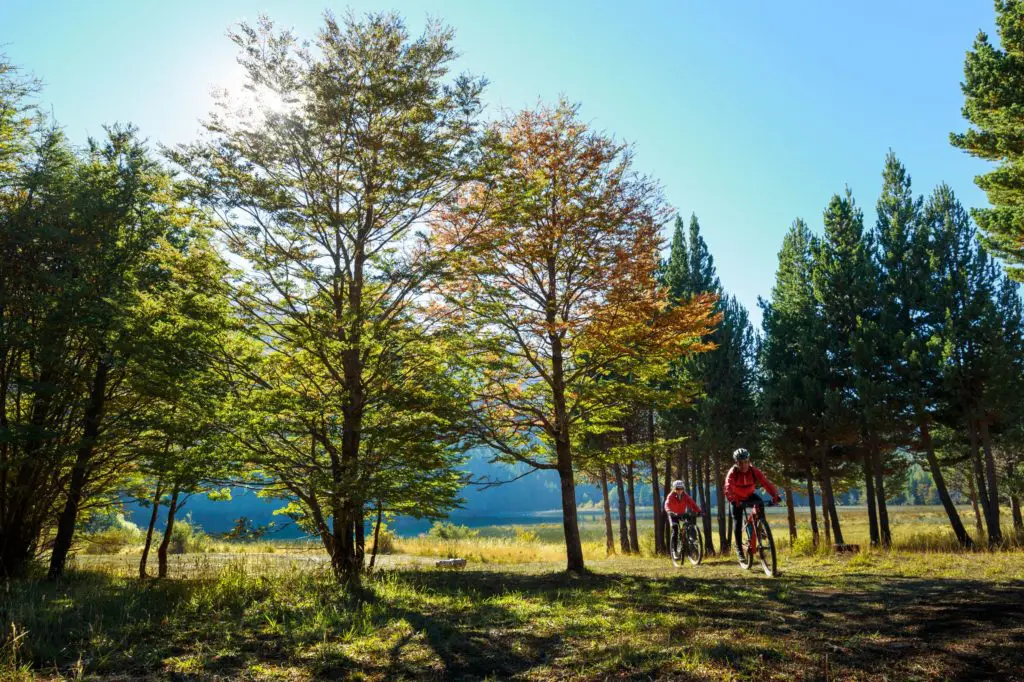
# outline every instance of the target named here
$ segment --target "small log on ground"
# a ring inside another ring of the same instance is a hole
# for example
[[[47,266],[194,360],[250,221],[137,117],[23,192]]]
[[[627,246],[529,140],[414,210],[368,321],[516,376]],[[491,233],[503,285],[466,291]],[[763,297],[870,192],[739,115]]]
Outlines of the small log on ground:
[[[860,546],[856,544],[833,544],[833,550],[837,553],[858,553],[860,550]]]
[[[461,568],[465,567],[467,560],[463,558],[455,558],[451,559],[445,559],[435,561],[435,567],[457,568]]]

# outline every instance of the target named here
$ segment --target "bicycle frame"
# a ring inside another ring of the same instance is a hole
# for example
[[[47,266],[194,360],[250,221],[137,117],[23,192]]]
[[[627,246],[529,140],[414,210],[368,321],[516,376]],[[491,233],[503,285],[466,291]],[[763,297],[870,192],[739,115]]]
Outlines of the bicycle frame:
[[[758,550],[758,535],[756,529],[756,524],[759,517],[758,504],[747,507],[745,515],[745,523],[750,526],[751,531],[749,534],[750,538],[749,545],[749,552],[752,557]]]

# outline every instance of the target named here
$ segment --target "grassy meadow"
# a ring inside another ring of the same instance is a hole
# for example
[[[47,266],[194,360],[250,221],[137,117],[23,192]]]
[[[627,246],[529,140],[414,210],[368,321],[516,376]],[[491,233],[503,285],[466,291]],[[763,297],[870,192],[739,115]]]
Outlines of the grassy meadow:
[[[559,525],[486,528],[476,537],[445,546],[427,538],[397,539],[357,594],[340,591],[315,546],[262,543],[209,547],[210,551],[171,556],[171,580],[138,580],[133,549],[115,555],[79,554],[69,577],[57,584],[31,579],[9,583],[0,598],[3,635],[0,651],[0,680],[165,680],[478,679],[562,680],[647,679],[742,680],[873,680],[1022,679],[1024,671],[1024,551],[961,553],[945,551],[940,509],[905,508],[894,513],[895,551],[840,555],[815,553],[800,543],[789,548],[782,514],[771,517],[782,547],[779,578],[741,570],[730,557],[708,557],[702,566],[674,569],[664,557],[605,557],[602,522],[587,523],[584,530],[589,573],[579,576],[564,574]],[[434,568],[433,558],[449,553],[467,557],[470,565],[459,571]],[[851,542],[862,542],[862,513],[846,510],[842,515]]]

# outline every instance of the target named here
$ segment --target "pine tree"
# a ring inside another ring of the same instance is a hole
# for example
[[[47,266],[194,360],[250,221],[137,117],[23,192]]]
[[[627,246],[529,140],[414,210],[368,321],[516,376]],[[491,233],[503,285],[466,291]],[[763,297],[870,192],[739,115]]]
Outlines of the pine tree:
[[[818,529],[813,497],[813,468],[817,463],[813,450],[818,434],[823,403],[824,387],[814,379],[821,375],[814,370],[821,366],[820,351],[820,323],[812,283],[813,254],[817,249],[816,240],[804,221],[797,219],[785,236],[778,257],[779,262],[770,301],[761,300],[763,339],[759,355],[761,409],[765,422],[771,425],[772,446],[783,461],[787,475],[806,477],[810,499],[813,542],[818,544]]]
[[[926,209],[933,239],[933,245],[942,275],[939,293],[944,319],[937,336],[941,341],[942,382],[946,397],[946,425],[966,429],[974,481],[985,520],[990,545],[1001,544],[1002,538],[998,510],[998,477],[988,435],[989,417],[984,393],[998,372],[991,346],[999,334],[1000,321],[994,302],[999,276],[996,264],[977,240],[970,218],[948,187],[940,186],[932,196]]]
[[[843,540],[834,499],[832,461],[834,453],[847,459],[855,454],[863,431],[861,421],[863,406],[856,397],[858,388],[863,392],[866,386],[862,381],[858,386],[859,368],[855,352],[859,338],[867,333],[865,322],[871,322],[877,312],[874,308],[878,299],[876,289],[878,278],[871,255],[871,244],[864,232],[862,213],[853,200],[852,193],[847,189],[845,196],[834,195],[824,214],[825,233],[816,253],[813,274],[815,296],[821,309],[823,338],[822,342],[828,358],[828,368],[826,381],[824,433],[820,443],[823,492],[836,543],[842,544]]]
[[[972,213],[984,234],[986,247],[1005,261],[1010,275],[1020,281],[1024,276],[1024,225],[1024,126],[1018,111],[1024,87],[1024,3],[1019,0],[995,0],[996,21],[1000,47],[993,45],[984,31],[978,34],[972,50],[967,53],[964,67],[965,79],[961,86],[966,99],[962,113],[974,127],[961,134],[951,134],[952,144],[980,158],[1001,163],[999,167],[977,178],[976,183],[986,192],[991,208],[976,208]]]

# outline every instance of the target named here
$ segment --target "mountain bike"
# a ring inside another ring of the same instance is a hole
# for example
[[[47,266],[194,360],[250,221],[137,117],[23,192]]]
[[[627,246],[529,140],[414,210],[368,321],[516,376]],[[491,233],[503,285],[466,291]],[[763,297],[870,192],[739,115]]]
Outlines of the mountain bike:
[[[755,554],[759,560],[765,574],[770,577],[777,575],[777,555],[771,529],[760,506],[772,506],[773,502],[769,501],[761,505],[755,502],[744,503],[745,517],[744,529],[745,541],[743,545],[743,558],[739,560],[740,566],[748,571],[753,566]]]
[[[670,549],[670,553],[674,566],[678,567],[684,556],[695,566],[699,565],[703,558],[704,546],[702,534],[696,523],[697,514],[691,512],[686,512],[679,516],[680,526],[675,547]]]

